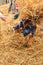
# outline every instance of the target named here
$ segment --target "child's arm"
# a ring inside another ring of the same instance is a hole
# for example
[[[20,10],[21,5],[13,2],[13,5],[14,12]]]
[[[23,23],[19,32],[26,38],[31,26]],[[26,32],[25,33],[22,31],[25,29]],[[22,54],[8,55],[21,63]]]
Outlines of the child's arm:
[[[7,21],[6,20],[5,16],[1,13],[0,12],[0,17],[3,21]]]

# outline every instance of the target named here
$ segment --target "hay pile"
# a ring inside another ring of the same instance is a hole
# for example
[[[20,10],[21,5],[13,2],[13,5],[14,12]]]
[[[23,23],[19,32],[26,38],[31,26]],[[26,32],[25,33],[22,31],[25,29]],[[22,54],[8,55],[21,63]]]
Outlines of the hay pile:
[[[5,22],[0,19],[0,65],[43,65],[43,31],[40,30],[40,29],[43,25],[43,0],[26,0],[25,2],[27,4],[24,4],[24,2],[22,0],[17,0],[20,4],[22,9],[22,7],[24,8],[21,10],[20,11],[20,15],[17,20],[14,20],[13,17],[12,12],[8,13],[8,10],[7,12],[9,5],[10,4],[0,6],[0,11],[1,11],[6,15],[7,21],[8,22]],[[35,16],[37,18],[38,15],[39,17],[38,21],[37,19],[38,24],[37,25],[37,30],[34,37],[33,38],[33,44],[32,42],[33,45],[29,48],[25,47],[25,46],[29,41],[29,34],[25,39],[22,33],[17,33],[16,31],[16,34],[14,30],[13,32],[13,26],[18,23],[19,23],[22,17],[28,17],[26,16],[28,14],[30,19],[31,16],[31,20],[33,17],[33,21]],[[23,7],[21,4],[25,5],[25,7]]]
[[[13,41],[15,41],[16,40],[18,45],[19,43],[17,39],[18,39],[18,37],[21,37],[19,40],[21,44],[22,43],[22,44],[28,43],[28,39],[30,38],[27,36],[27,38],[26,41],[25,41],[25,38],[23,37],[23,34],[22,34],[21,33],[19,34],[19,33],[17,33],[15,34],[15,32],[13,31],[13,27],[16,24],[20,22],[21,18],[25,17],[24,18],[27,18],[27,17],[30,18],[31,20],[35,21],[34,18],[37,19],[37,23],[38,23],[37,25],[38,27],[37,27],[37,32],[39,31],[41,27],[41,25],[39,24],[41,16],[43,17],[43,1],[40,2],[40,0],[35,1],[33,0],[33,1],[30,1],[30,0],[27,1],[25,3],[26,3],[26,6],[25,7],[24,6],[22,10],[20,10],[20,15],[19,18],[17,20],[13,20],[13,16],[12,16],[12,13],[8,13],[8,7],[9,7],[9,4],[8,5],[5,5],[0,7],[2,13],[3,12],[6,16],[7,17],[7,22],[6,23],[1,20],[0,20],[0,27],[1,27],[0,31],[2,32],[0,34],[2,34],[2,36],[3,38],[2,39],[4,39],[5,38],[6,39],[6,35],[8,34],[8,37],[10,36],[10,39],[9,40],[11,40],[13,38],[12,43],[15,43]],[[24,39],[23,42],[20,41],[20,39],[22,40],[22,37]],[[21,1],[16,1],[19,2],[21,6]],[[22,4],[24,3],[24,1],[22,1]],[[10,41],[9,42],[6,40],[7,41],[7,43],[10,43]],[[3,35],[5,35],[4,38]],[[15,36],[17,34],[17,36]],[[22,5],[21,8],[22,8]],[[41,22],[43,23],[42,21]],[[2,40],[5,41],[5,40]],[[28,2],[30,2],[28,3]],[[39,8],[39,7],[41,7]],[[11,17],[9,18],[9,17]],[[9,34],[11,34],[9,35]],[[24,42],[26,42],[24,43]],[[3,8],[2,7],[3,7]],[[39,18],[38,17],[39,17]],[[37,18],[38,18],[38,19]],[[36,33],[37,34],[37,33]],[[17,38],[17,39],[16,38]],[[14,40],[15,39],[15,40]]]

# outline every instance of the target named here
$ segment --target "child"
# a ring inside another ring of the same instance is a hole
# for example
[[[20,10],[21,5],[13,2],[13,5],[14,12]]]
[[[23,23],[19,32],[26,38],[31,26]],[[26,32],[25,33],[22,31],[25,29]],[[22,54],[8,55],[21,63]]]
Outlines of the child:
[[[22,27],[23,31],[22,32],[25,38],[28,34],[32,33],[30,34],[33,34],[28,38],[30,38],[29,43],[28,42],[27,46],[30,46],[32,41],[32,38],[36,31],[36,25],[35,24],[33,25],[31,20],[27,19],[22,19],[22,21],[20,23],[13,27],[14,29],[15,30],[16,30]],[[30,43],[30,41],[31,41],[31,42]]]
[[[36,22],[34,21],[33,20],[31,13],[30,14],[28,7],[27,9],[27,5],[25,9],[24,8],[21,14],[21,18],[22,18],[19,24],[18,24],[13,27],[15,31],[16,30],[20,30],[18,29],[22,28],[22,32],[25,38],[26,37],[28,36],[26,35],[29,35],[29,40],[27,44],[27,46],[31,46],[33,41],[33,37],[36,31],[37,26],[36,28]],[[31,32],[31,35],[28,34],[30,34]]]

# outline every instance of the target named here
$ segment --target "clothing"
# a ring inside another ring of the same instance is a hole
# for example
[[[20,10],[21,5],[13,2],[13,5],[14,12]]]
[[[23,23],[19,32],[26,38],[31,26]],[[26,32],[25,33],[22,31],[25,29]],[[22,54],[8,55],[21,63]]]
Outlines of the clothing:
[[[26,36],[31,33],[34,34],[36,32],[36,28],[34,28],[27,26],[23,31],[23,35]]]
[[[16,12],[14,15],[14,19],[17,19],[19,15],[19,12]]]
[[[11,11],[12,3],[11,1],[9,8],[8,9],[8,13]]]
[[[13,28],[16,29],[14,30],[18,29],[22,27],[23,28],[23,32],[22,32],[24,36],[26,36],[30,33],[32,33],[33,36],[36,31],[36,25],[30,25],[31,20],[26,19],[28,20],[23,20]]]
[[[15,4],[16,0],[14,0],[14,6],[12,10],[13,13],[14,11],[15,9],[16,11],[16,2]],[[9,12],[10,12],[13,4],[11,0],[10,5],[8,11]]]

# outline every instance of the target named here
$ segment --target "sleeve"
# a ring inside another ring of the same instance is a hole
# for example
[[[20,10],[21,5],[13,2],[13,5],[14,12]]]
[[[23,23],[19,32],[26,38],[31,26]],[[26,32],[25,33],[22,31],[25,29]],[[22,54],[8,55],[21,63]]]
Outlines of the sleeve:
[[[20,28],[23,27],[23,21],[21,21],[21,22],[13,27],[14,29],[15,30]]]

